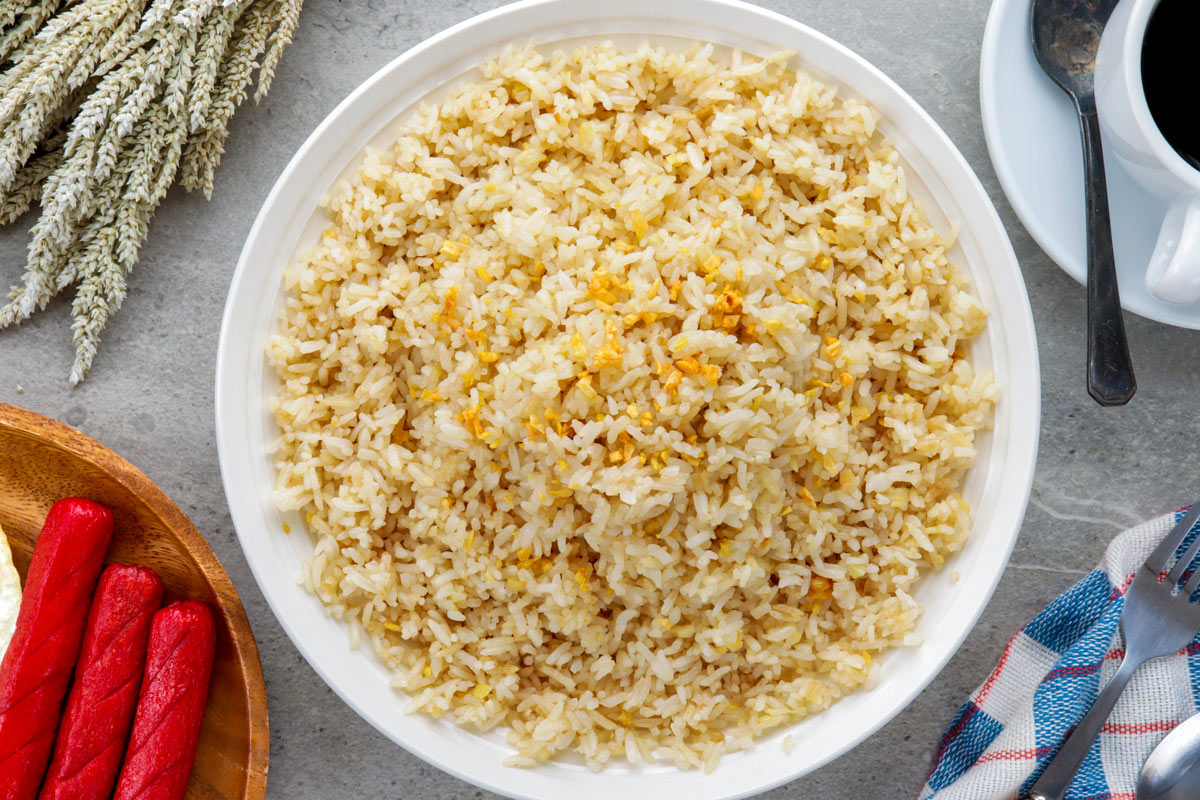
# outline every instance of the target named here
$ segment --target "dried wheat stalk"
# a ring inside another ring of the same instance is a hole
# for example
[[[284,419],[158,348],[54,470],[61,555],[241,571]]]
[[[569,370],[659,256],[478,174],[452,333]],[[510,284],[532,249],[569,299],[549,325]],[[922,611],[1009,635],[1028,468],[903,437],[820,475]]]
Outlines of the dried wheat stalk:
[[[21,323],[67,287],[76,287],[72,311],[76,356],[69,380],[79,383],[92,365],[103,327],[125,297],[127,282],[155,209],[175,181],[211,196],[214,174],[223,152],[229,122],[257,76],[256,101],[267,92],[284,47],[290,42],[304,0],[0,0],[0,224],[10,223],[38,202],[41,213],[33,227],[24,277],[0,308],[0,328]]]

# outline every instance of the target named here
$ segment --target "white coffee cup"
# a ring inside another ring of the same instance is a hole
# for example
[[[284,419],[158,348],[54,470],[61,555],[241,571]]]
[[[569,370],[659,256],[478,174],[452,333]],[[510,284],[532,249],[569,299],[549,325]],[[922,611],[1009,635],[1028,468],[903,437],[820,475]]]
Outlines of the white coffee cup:
[[[1159,0],[1122,0],[1114,10],[1103,33],[1095,66],[1096,103],[1107,157],[1113,154],[1134,180],[1169,203],[1145,277],[1147,289],[1163,301],[1188,305],[1200,300],[1200,171],[1191,166],[1168,142],[1151,116],[1142,82],[1142,48],[1147,26]],[[1190,98],[1181,91],[1180,102],[1190,102]]]

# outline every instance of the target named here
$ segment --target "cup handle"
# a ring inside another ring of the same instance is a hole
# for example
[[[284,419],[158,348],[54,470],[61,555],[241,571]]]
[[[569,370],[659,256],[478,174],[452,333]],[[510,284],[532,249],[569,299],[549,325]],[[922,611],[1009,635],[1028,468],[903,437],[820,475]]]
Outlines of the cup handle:
[[[1200,197],[1188,197],[1175,200],[1170,207],[1163,221],[1154,251],[1151,257],[1145,280],[1147,288],[1151,293],[1163,301],[1183,305],[1192,304],[1200,299]]]

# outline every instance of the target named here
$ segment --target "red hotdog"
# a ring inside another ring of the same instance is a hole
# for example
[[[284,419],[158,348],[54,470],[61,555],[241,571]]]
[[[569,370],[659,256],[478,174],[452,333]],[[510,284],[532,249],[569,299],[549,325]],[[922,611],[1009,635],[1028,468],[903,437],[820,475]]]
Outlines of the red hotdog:
[[[209,608],[201,602],[187,601],[173,604],[155,614],[151,628],[145,673],[128,748],[113,800],[180,800],[184,798],[195,758],[208,692],[215,649],[215,624]]]
[[[39,796],[43,800],[106,800],[110,797],[127,742],[145,664],[151,621],[161,602],[164,584],[151,569],[115,564],[108,567],[101,576],[89,617],[73,685],[68,697],[47,779]]]
[[[105,507],[88,500],[70,497],[53,504],[35,546],[14,636],[0,666],[0,800],[34,800],[50,758],[62,705],[76,663],[93,592],[113,530],[113,517]]]

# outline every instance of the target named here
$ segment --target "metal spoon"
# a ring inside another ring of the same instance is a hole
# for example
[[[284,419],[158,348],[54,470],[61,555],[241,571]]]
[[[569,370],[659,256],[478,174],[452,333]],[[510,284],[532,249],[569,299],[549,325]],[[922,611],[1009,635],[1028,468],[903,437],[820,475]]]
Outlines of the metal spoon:
[[[1081,123],[1085,166],[1088,245],[1087,306],[1088,326],[1087,391],[1100,405],[1124,405],[1135,395],[1136,387],[1121,310],[1112,241],[1107,190],[1094,88],[1095,58],[1103,28],[1118,0],[1033,0],[1031,20],[1033,48],[1042,69],[1072,98]]]
[[[1200,713],[1187,719],[1174,728],[1154,749],[1142,768],[1136,788],[1136,800],[1194,800],[1200,796]]]

